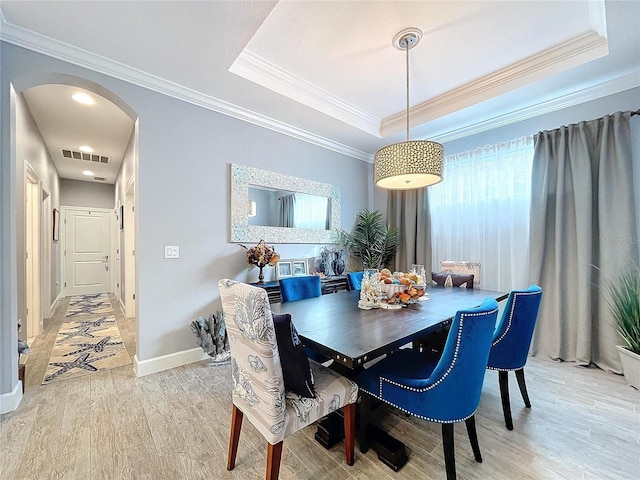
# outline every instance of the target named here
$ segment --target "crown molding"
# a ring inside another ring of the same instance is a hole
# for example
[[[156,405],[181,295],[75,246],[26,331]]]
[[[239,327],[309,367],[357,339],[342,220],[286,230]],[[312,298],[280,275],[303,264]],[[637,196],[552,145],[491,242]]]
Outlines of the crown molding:
[[[231,66],[229,71],[253,82],[348,124],[354,127],[380,138],[380,127],[381,119],[357,108],[313,84],[298,77],[257,55],[247,50],[243,50]]]
[[[363,161],[372,162],[372,155],[299,128],[235,105],[215,97],[210,96],[135,68],[23,28],[18,27],[5,21],[4,17],[0,17],[2,24],[0,30],[0,40],[79,66],[137,85],[167,96],[223,114],[321,147]]]
[[[429,135],[429,139],[443,143],[456,140],[508,125],[537,117],[607,96],[634,88],[640,87],[640,70],[630,73],[563,95],[559,96],[498,116],[453,130]]]
[[[460,110],[554,74],[582,64],[608,54],[608,40],[594,32],[589,32],[547,50],[450,91],[431,100],[410,108],[411,125],[419,125]],[[383,137],[406,129],[406,113],[402,112],[383,119],[380,131]]]
[[[15,26],[6,22],[0,8],[0,40],[149,89],[158,93],[220,113],[365,162],[373,163],[373,154],[356,149],[249,110],[168,81],[134,68],[36,33]],[[479,122],[466,125],[459,128],[429,135],[430,139],[444,143],[539,116],[619,92],[640,86],[640,71],[634,72],[612,79],[501,115]],[[451,109],[451,105],[475,94],[465,86],[412,109],[412,118],[428,115],[429,119],[442,117],[441,110]],[[492,81],[499,85],[509,82],[510,75],[517,78],[525,74],[528,67],[536,71],[530,59],[522,63],[516,72],[511,68],[473,83],[476,89],[492,89]],[[607,49],[606,40],[596,35],[587,35],[578,42],[572,42],[576,48],[580,42],[586,51],[594,48]],[[575,49],[573,53],[564,45],[557,48],[566,55],[574,58],[580,54]],[[406,119],[405,114],[397,114],[400,130],[404,130]],[[557,55],[545,58],[551,65],[558,62]],[[539,55],[542,61],[548,51]],[[451,111],[460,109],[458,105]],[[394,116],[384,120],[389,122]]]

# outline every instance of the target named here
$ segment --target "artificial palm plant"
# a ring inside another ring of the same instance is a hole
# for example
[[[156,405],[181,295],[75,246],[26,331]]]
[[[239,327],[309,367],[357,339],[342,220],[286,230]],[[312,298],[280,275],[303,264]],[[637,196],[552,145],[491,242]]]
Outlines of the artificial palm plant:
[[[640,269],[637,267],[629,267],[615,282],[609,284],[609,304],[615,323],[616,329],[627,345],[629,350],[640,356]]]
[[[370,211],[364,208],[357,216],[356,224],[352,234],[343,230],[339,230],[340,240],[345,246],[349,253],[362,260],[364,268],[382,268],[388,266],[393,259],[399,247],[399,234],[397,228],[391,228],[384,223],[382,215],[379,211]]]

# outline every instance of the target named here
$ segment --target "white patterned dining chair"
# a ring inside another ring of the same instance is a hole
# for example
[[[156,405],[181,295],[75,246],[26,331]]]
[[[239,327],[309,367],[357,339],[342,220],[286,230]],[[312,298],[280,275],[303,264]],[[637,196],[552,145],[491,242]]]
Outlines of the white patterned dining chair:
[[[223,278],[218,282],[231,351],[233,386],[232,399],[233,405],[227,469],[232,470],[235,466],[236,455],[242,422],[244,416],[268,441],[266,480],[278,479],[283,442],[285,438],[336,410],[343,408],[344,420],[346,461],[349,466],[354,464],[355,424],[355,406],[358,396],[358,387],[354,382],[309,359],[316,398],[307,398],[285,390],[281,358],[274,328],[274,324],[266,290]],[[292,336],[298,337],[293,328]]]

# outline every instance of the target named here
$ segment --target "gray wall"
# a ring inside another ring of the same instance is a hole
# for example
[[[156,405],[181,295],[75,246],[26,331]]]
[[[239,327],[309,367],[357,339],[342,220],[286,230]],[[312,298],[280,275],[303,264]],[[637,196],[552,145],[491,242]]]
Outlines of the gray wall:
[[[640,106],[640,88],[634,88],[578,105],[482,133],[444,144],[446,155],[452,154],[474,149],[481,146],[488,145],[510,140],[521,136],[532,135],[542,130],[552,130],[561,126],[598,118],[619,111],[637,110]]]
[[[60,209],[59,192],[59,179],[57,171],[37,127],[22,95],[19,92],[16,96],[16,153],[18,158],[28,163],[38,178],[42,189],[49,191],[51,199],[51,209],[55,208]],[[18,164],[16,168],[16,211],[17,233],[17,254],[18,318],[22,320],[23,330],[26,324],[25,271],[26,267],[25,252],[25,164]],[[51,298],[47,299],[51,305],[61,290],[59,262],[60,258],[60,241],[53,241],[51,245]],[[47,213],[52,216],[52,211]]]
[[[247,269],[242,248],[229,242],[229,163],[237,163],[338,185],[342,191],[342,228],[351,229],[356,214],[364,207],[386,210],[386,192],[372,188],[372,165],[353,159],[260,127],[186,103],[102,74],[2,42],[0,54],[2,77],[0,94],[2,154],[1,176],[2,194],[2,263],[2,308],[0,320],[0,394],[11,391],[16,381],[14,350],[17,297],[15,240],[17,233],[15,212],[16,198],[15,183],[18,177],[9,142],[15,137],[12,131],[9,84],[14,81],[17,91],[43,82],[54,73],[74,76],[100,85],[116,96],[114,100],[129,106],[139,117],[138,166],[131,159],[123,168],[116,190],[117,199],[122,198],[124,186],[134,171],[136,175],[136,236],[138,341],[136,354],[141,361],[194,348],[197,344],[188,326],[192,320],[221,308],[217,284],[219,278],[233,278],[243,281],[256,281],[257,273]],[[592,118],[620,109],[637,108],[638,90],[555,114],[445,145],[448,153],[548,128],[570,121]],[[275,246],[284,259],[315,256],[320,246],[283,244]],[[169,260],[163,258],[163,245],[179,245],[181,258]],[[268,279],[273,273],[271,268],[266,274]]]
[[[65,179],[60,179],[60,204],[64,206],[75,206],[114,209],[115,203],[115,186],[111,184]]]
[[[357,212],[368,205],[370,194],[371,165],[251,124],[192,105],[110,77],[2,42],[3,103],[8,97],[8,82],[14,82],[18,91],[39,83],[52,73],[70,75],[99,84],[129,106],[139,116],[138,159],[136,179],[136,258],[138,270],[137,311],[139,331],[137,356],[141,361],[198,347],[189,326],[199,315],[207,315],[221,308],[216,282],[221,278],[255,281],[258,273],[248,270],[244,257],[244,250],[237,245],[229,243],[229,163],[237,163],[338,185],[342,191],[342,210],[343,226],[350,227]],[[277,249],[285,259],[316,255],[319,245],[276,245]],[[181,259],[163,259],[163,245],[180,245]],[[8,115],[3,104],[3,138],[10,138]],[[11,165],[3,164],[3,172],[11,173]],[[116,188],[118,199],[123,193],[119,184]],[[10,331],[5,324],[1,333]]]

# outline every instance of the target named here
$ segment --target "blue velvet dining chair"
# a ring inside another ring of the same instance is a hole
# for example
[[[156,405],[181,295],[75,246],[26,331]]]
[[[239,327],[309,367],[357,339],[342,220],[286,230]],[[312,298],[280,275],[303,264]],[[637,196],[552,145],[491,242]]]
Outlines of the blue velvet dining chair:
[[[488,361],[487,368],[498,371],[500,391],[505,421],[508,430],[513,430],[513,423],[511,413],[508,382],[508,371],[514,371],[526,407],[531,409],[531,405],[525,383],[524,370],[528,354],[542,296],[542,288],[536,285],[532,285],[526,290],[515,290],[510,293],[500,321],[496,328]]]
[[[347,273],[347,279],[349,290],[361,290],[361,284],[363,279],[364,271],[360,271],[358,272],[351,272]]]
[[[320,276],[313,275],[311,276],[305,276],[285,278],[279,280],[282,302],[288,302],[300,300],[308,298],[318,297],[322,295]]]
[[[312,276],[305,276],[285,278],[279,280],[280,285],[281,299],[282,303],[301,300],[309,298],[318,297],[322,296],[321,281],[319,276],[314,275]],[[308,357],[319,363],[327,362],[329,358],[314,351],[309,348],[305,348]]]
[[[424,355],[414,349],[400,349],[363,371],[356,379],[361,391],[361,416],[359,431],[361,452],[369,450],[366,436],[369,413],[372,400],[376,398],[416,417],[442,424],[443,444],[447,480],[456,479],[453,427],[454,423],[465,421],[472,448],[476,461],[482,462],[476,431],[474,415],[479,403],[490,348],[497,317],[498,307],[496,300],[487,298],[479,308],[458,311],[451,325],[442,356],[438,359]]]

